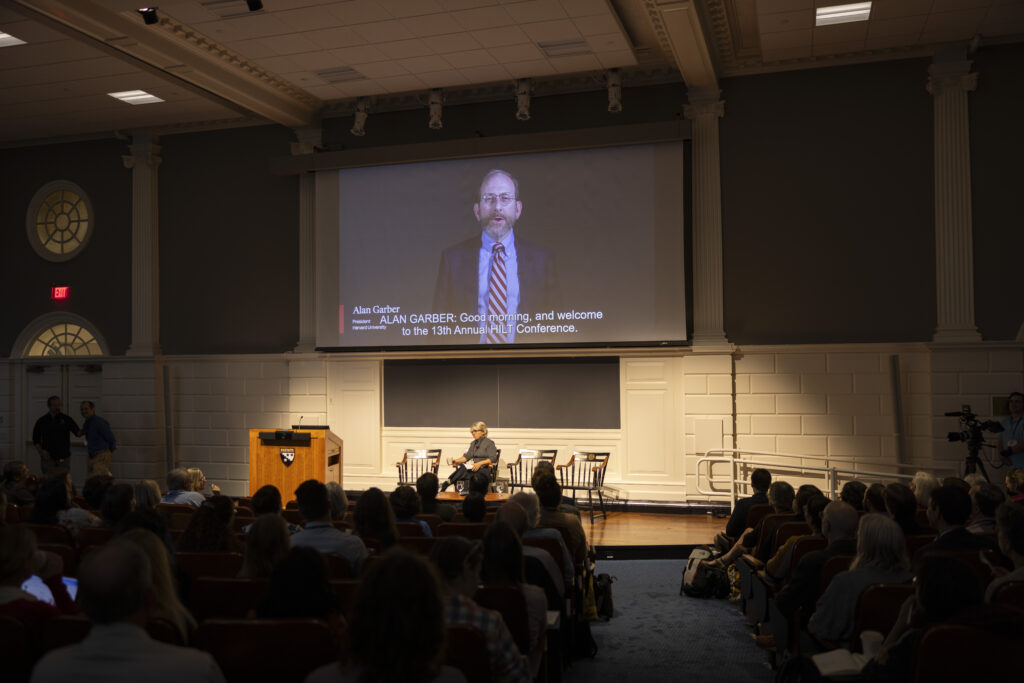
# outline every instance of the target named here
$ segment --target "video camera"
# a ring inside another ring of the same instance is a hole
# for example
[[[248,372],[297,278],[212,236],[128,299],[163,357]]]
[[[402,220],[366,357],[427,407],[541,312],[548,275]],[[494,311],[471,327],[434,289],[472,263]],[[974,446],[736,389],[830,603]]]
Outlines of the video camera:
[[[948,412],[943,415],[950,417],[959,417],[961,424],[962,430],[948,432],[947,437],[950,442],[982,443],[984,439],[983,431],[997,433],[1003,431],[1003,426],[998,422],[990,420],[981,421],[977,419],[977,415],[972,412],[970,404],[963,404],[960,412]]]

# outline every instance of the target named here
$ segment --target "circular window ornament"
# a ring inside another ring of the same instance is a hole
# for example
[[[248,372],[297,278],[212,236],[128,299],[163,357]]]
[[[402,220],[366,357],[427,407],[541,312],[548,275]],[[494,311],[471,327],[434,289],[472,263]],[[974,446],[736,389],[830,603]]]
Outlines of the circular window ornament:
[[[71,181],[57,180],[46,184],[37,191],[30,202],[26,218],[27,237],[34,250],[44,259],[54,262],[63,262],[75,257],[86,245],[93,231],[93,216],[91,204],[83,190]]]

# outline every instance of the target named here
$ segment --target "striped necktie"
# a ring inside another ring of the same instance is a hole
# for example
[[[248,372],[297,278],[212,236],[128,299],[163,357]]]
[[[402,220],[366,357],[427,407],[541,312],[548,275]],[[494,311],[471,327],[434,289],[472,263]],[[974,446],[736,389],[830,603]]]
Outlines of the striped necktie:
[[[507,283],[505,267],[505,247],[500,243],[494,245],[489,277],[488,310],[488,330],[486,335],[487,343],[500,344],[506,342],[505,335],[492,328],[496,325],[505,325],[504,317],[507,312]]]

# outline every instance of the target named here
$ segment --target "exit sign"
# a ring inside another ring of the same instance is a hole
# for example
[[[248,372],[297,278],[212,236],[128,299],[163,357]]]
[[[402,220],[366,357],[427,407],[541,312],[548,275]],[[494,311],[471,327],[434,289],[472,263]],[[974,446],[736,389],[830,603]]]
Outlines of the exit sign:
[[[53,286],[51,289],[51,298],[56,301],[67,300],[70,294],[70,286]]]

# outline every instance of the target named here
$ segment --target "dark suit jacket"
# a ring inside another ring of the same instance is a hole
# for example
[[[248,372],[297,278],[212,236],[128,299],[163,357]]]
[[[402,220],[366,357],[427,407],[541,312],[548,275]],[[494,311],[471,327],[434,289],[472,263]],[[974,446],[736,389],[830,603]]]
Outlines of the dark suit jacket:
[[[443,251],[435,291],[433,306],[434,312],[465,313],[477,314],[479,258],[482,237],[478,235]],[[550,252],[516,235],[515,240],[519,286],[519,312],[532,315],[542,311],[558,310],[561,306],[560,293],[554,257]]]
[[[765,492],[757,491],[750,497],[738,500],[734,508],[731,516],[726,526],[725,534],[735,541],[746,528],[746,523],[747,515],[751,507],[758,504],[767,504],[768,500]]]
[[[803,557],[795,568],[791,579],[776,596],[776,605],[782,614],[789,617],[800,607],[804,607],[804,619],[808,618],[813,611],[817,600],[822,569],[828,559],[838,555],[856,555],[856,540],[851,538],[838,540],[829,544],[825,549],[808,553]]]
[[[940,536],[934,541],[922,547],[915,553],[914,562],[919,562],[926,554],[948,552],[958,552],[976,550],[994,549],[997,547],[990,538],[969,532],[963,527],[957,527]]]

